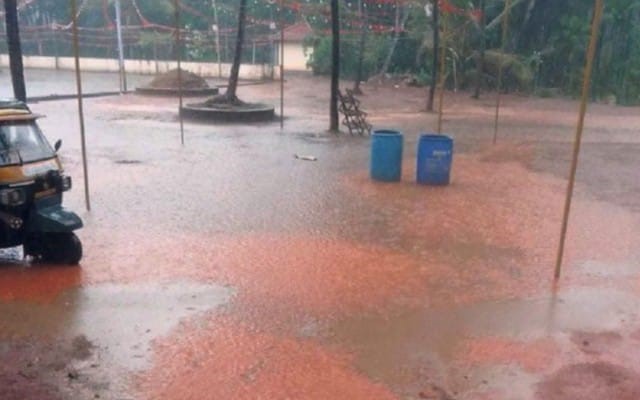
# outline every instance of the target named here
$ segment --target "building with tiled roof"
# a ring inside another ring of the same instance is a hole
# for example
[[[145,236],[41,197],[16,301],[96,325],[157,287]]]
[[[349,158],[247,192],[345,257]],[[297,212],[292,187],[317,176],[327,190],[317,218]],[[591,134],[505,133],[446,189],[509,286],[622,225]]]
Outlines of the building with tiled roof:
[[[289,26],[284,29],[284,66],[286,70],[293,71],[308,71],[307,63],[313,49],[311,48],[305,50],[304,45],[304,41],[307,37],[312,36],[314,32],[309,24],[304,20]],[[278,33],[273,35],[274,42],[276,43],[276,64],[280,64],[280,43],[281,37],[279,31]]]

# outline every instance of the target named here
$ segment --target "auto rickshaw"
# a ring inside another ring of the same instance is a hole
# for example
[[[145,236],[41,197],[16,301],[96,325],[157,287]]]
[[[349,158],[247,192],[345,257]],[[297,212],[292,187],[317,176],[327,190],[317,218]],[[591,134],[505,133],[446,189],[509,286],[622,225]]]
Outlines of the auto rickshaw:
[[[37,119],[42,116],[33,113],[25,103],[14,100],[0,100],[0,248],[23,246],[25,258],[30,257],[37,262],[77,265],[82,257],[82,244],[74,232],[83,226],[82,220],[75,213],[65,210],[62,206],[63,192],[69,191],[72,186],[71,177],[65,175],[57,153],[62,143],[59,139],[53,148],[44,136],[37,123]]]

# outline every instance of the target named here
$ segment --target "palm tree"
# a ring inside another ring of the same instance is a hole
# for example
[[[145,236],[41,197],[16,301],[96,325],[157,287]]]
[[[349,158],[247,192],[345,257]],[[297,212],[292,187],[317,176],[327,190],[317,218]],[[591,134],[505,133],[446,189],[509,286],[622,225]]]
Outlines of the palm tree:
[[[330,118],[330,126],[329,130],[336,133],[339,129],[338,100],[339,83],[340,61],[340,36],[339,9],[338,0],[331,0],[331,7],[332,31],[332,59],[331,82]]]
[[[238,30],[232,67],[231,69],[226,92],[222,95],[216,96],[206,102],[209,104],[223,103],[239,105],[243,103],[237,98],[237,90],[243,47],[247,8],[247,0],[240,0],[238,15]]]
[[[22,53],[20,39],[19,26],[16,0],[4,0],[5,12],[5,21],[8,47],[10,62],[10,67],[13,89],[15,98],[22,101],[26,101],[26,91],[24,77],[22,58]]]
[[[247,0],[240,0],[238,16],[238,30],[235,49],[234,57],[227,88],[226,95],[228,102],[235,103],[239,102],[236,94],[239,76],[243,46],[246,18]]]

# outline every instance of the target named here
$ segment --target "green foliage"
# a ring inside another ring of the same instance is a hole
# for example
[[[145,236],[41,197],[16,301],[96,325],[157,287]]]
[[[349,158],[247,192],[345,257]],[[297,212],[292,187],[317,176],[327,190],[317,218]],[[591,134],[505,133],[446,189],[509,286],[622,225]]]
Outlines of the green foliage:
[[[554,96],[558,93],[551,88],[542,88],[538,90],[536,94],[541,97],[544,98],[549,98],[556,97]]]
[[[201,61],[206,59],[205,55],[206,56],[210,57],[211,52],[212,44],[208,37],[206,36],[200,31],[195,30],[190,37],[189,41],[185,43],[186,52],[190,60],[197,61]]]
[[[316,75],[330,75],[331,71],[331,36],[324,36],[314,40],[306,45],[314,48],[308,64]],[[345,40],[341,41],[340,55],[341,77],[345,79],[354,79],[356,75],[358,62],[359,44],[357,37],[352,36]],[[376,69],[382,62],[385,52],[380,50],[385,48],[378,38],[373,38],[367,42],[363,64],[363,77],[365,80],[371,75],[375,73]]]
[[[561,2],[538,2],[528,23],[518,32],[519,26],[513,27],[520,35],[518,51],[522,53],[538,54],[537,66],[533,69],[539,71],[535,79],[536,85],[558,88],[566,95],[577,96],[581,93],[586,50],[589,37],[591,17],[593,12],[593,2],[588,0],[569,0]],[[636,0],[608,0],[605,5],[604,13],[598,45],[592,81],[592,94],[594,99],[604,101],[615,97],[620,104],[640,104],[640,83],[639,79],[640,65],[640,3]]]
[[[376,35],[369,35],[366,44],[363,62],[363,77],[366,81],[369,77],[378,73],[389,50],[391,40],[388,36]],[[402,35],[394,54],[389,73],[397,73],[414,72],[416,63],[416,55],[420,45],[417,41]],[[308,64],[316,75],[330,75],[331,65],[331,36],[321,36],[306,45],[314,49]],[[345,79],[354,79],[357,71],[359,52],[359,37],[355,35],[350,35],[341,40],[341,77]]]
[[[560,95],[577,96],[581,90],[586,51],[594,0],[512,0],[505,63],[505,89],[536,93],[538,88],[551,88]],[[427,83],[431,75],[432,40],[434,27],[423,7],[432,0],[389,1],[373,0],[344,0],[340,2],[342,35],[341,68],[342,79],[354,79],[358,64],[360,31],[365,20],[368,31],[363,63],[364,77],[378,74],[392,47],[397,4],[403,7],[400,16],[408,11],[408,18],[392,55],[388,73],[412,73],[418,81]],[[640,0],[606,0],[592,83],[593,100],[615,99],[621,104],[640,104]],[[250,60],[253,55],[251,43],[257,37],[260,44],[255,52],[257,62],[269,62],[272,58],[269,36],[278,32],[268,25],[283,15],[287,24],[306,19],[319,37],[306,44],[315,51],[310,64],[316,74],[328,74],[330,69],[329,0],[307,0],[299,2],[301,9],[297,11],[289,4],[281,15],[278,1],[250,0],[248,7],[247,43],[243,60]],[[463,89],[474,87],[476,62],[483,39],[478,21],[472,17],[472,9],[479,6],[480,0],[447,0],[464,11],[457,14],[444,14],[442,18],[448,29],[441,41],[446,50],[447,85]],[[181,0],[188,9],[182,11],[182,25],[185,29],[185,56],[192,60],[216,60],[213,29],[214,14],[211,0]],[[488,51],[483,76],[487,87],[495,86],[500,57],[497,51],[503,46],[501,17],[506,0],[485,0],[487,28],[484,35]],[[127,33],[126,49],[129,57],[149,57],[171,58],[176,54],[169,31],[132,30]],[[69,9],[58,0],[39,0],[31,3],[20,12],[21,23],[34,26],[70,23]],[[220,31],[223,61],[229,61],[232,56],[237,15],[238,0],[216,0]],[[140,11],[151,23],[172,27],[174,22],[173,0],[136,0]],[[71,52],[69,40],[55,44],[52,36],[22,43],[26,54],[37,53],[67,55]],[[81,27],[102,28],[107,26],[101,0],[80,0],[84,5],[80,20]],[[113,31],[103,31],[104,38],[83,44],[82,54],[101,57],[114,57]],[[138,25],[140,21],[131,0],[121,0],[124,25]],[[108,0],[107,19],[114,19],[114,0]],[[362,4],[368,18],[361,15],[357,4]],[[89,30],[84,36],[94,36]]]
[[[534,78],[532,69],[518,55],[506,53],[496,50],[488,50],[485,55],[485,72],[490,76],[498,76],[500,67],[502,64],[503,72],[503,87],[507,89],[525,91],[531,90]]]
[[[423,87],[421,86],[426,86],[430,85],[432,80],[432,76],[431,72],[426,68],[422,68],[424,69],[419,70],[417,74],[415,76],[417,85]]]

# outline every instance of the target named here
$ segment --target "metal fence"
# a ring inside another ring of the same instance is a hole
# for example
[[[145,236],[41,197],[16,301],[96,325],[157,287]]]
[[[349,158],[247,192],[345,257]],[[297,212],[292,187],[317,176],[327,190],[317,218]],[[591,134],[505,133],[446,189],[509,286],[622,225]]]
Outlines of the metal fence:
[[[123,29],[124,58],[160,61],[168,61],[177,59],[175,33],[159,30],[135,28],[131,29]],[[236,38],[235,32],[217,34],[210,31],[185,30],[182,34],[182,59],[186,61],[228,63],[232,61]],[[24,56],[72,57],[72,35],[70,30],[65,30],[46,28],[32,28],[26,27],[21,30],[21,41]],[[81,57],[113,59],[118,57],[117,35],[115,29],[83,29],[79,36]],[[242,58],[244,64],[263,64],[273,65],[277,59],[276,45],[270,36],[253,36],[249,35],[245,40]],[[7,54],[6,36],[4,26],[0,25],[0,53]]]

